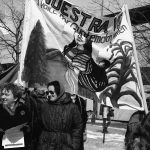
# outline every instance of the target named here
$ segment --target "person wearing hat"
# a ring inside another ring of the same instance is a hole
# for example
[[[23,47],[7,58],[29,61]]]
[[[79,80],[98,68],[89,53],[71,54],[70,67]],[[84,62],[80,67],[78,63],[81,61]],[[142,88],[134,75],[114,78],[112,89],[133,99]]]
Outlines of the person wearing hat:
[[[38,121],[34,123],[40,125],[40,132],[38,138],[36,150],[79,150],[81,139],[82,127],[83,125],[80,113],[77,106],[76,105],[72,103],[70,93],[66,93],[63,85],[58,81],[52,81],[47,84],[46,99],[48,100],[41,104],[37,104],[37,110],[39,110],[37,114]],[[32,100],[36,100],[34,101],[37,102],[37,98],[32,97]]]

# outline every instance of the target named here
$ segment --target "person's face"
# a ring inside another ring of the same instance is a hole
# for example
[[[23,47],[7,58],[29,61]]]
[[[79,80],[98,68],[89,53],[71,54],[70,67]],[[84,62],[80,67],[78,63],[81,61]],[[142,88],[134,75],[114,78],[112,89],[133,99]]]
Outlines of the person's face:
[[[86,38],[81,34],[75,33],[74,36],[75,36],[75,40],[78,45],[84,45],[86,42]]]
[[[15,99],[13,94],[11,90],[9,90],[3,89],[1,95],[2,93],[1,98],[2,98],[3,104],[7,105],[11,104],[17,100]]]
[[[56,94],[54,86],[49,86],[48,89],[48,93],[47,97],[48,95],[48,100],[53,101],[55,101],[57,98],[57,94]]]

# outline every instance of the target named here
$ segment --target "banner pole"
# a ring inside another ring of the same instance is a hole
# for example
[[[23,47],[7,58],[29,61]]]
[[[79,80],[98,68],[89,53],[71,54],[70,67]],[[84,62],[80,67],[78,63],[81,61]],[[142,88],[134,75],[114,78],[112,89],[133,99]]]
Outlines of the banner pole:
[[[38,0],[38,7],[40,4],[40,0]]]
[[[143,103],[146,115],[149,111],[148,110],[145,94],[144,91],[143,81],[142,80],[140,69],[138,62],[137,51],[136,53],[136,48],[133,35],[131,22],[130,19],[129,13],[127,5],[125,5],[125,11],[128,23],[129,23],[130,31],[131,29],[131,34],[133,42],[133,49],[135,61],[137,70],[138,80],[139,78],[139,83],[141,90],[142,97],[143,99]]]
[[[103,17],[103,10],[104,0],[102,0],[101,9],[101,17]]]

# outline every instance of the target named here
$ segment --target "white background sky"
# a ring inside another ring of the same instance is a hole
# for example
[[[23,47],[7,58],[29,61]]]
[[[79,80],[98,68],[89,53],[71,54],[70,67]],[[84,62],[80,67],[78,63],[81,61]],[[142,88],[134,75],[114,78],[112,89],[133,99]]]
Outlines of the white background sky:
[[[118,2],[121,8],[123,6],[123,4],[127,4],[129,9],[137,7],[144,5],[147,5],[149,3],[150,5],[150,0],[103,0],[103,2],[104,7],[108,8],[113,12],[115,12],[119,11],[118,6],[119,5],[117,4]],[[97,14],[98,16],[98,14],[101,15],[101,6],[99,5],[94,4],[93,1],[96,1],[100,3],[101,5],[102,1],[102,0],[66,0],[70,2],[71,2],[71,3],[81,7],[81,8],[85,8],[91,11],[90,8],[91,10],[91,6],[93,10],[97,10],[96,14],[94,11],[95,15]],[[109,13],[109,14],[112,12],[109,12],[104,8],[103,11],[104,9],[104,14]]]

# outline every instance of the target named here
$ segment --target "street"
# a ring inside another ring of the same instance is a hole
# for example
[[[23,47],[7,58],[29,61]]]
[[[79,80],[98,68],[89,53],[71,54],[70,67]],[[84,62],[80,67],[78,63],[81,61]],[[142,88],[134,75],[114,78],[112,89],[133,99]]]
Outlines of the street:
[[[101,122],[95,124],[87,123],[87,141],[85,143],[85,150],[124,150],[124,137],[126,129],[126,124],[124,123],[120,123],[112,122],[109,128],[108,127],[108,132],[105,136],[105,141],[103,144],[103,139],[102,126]]]

